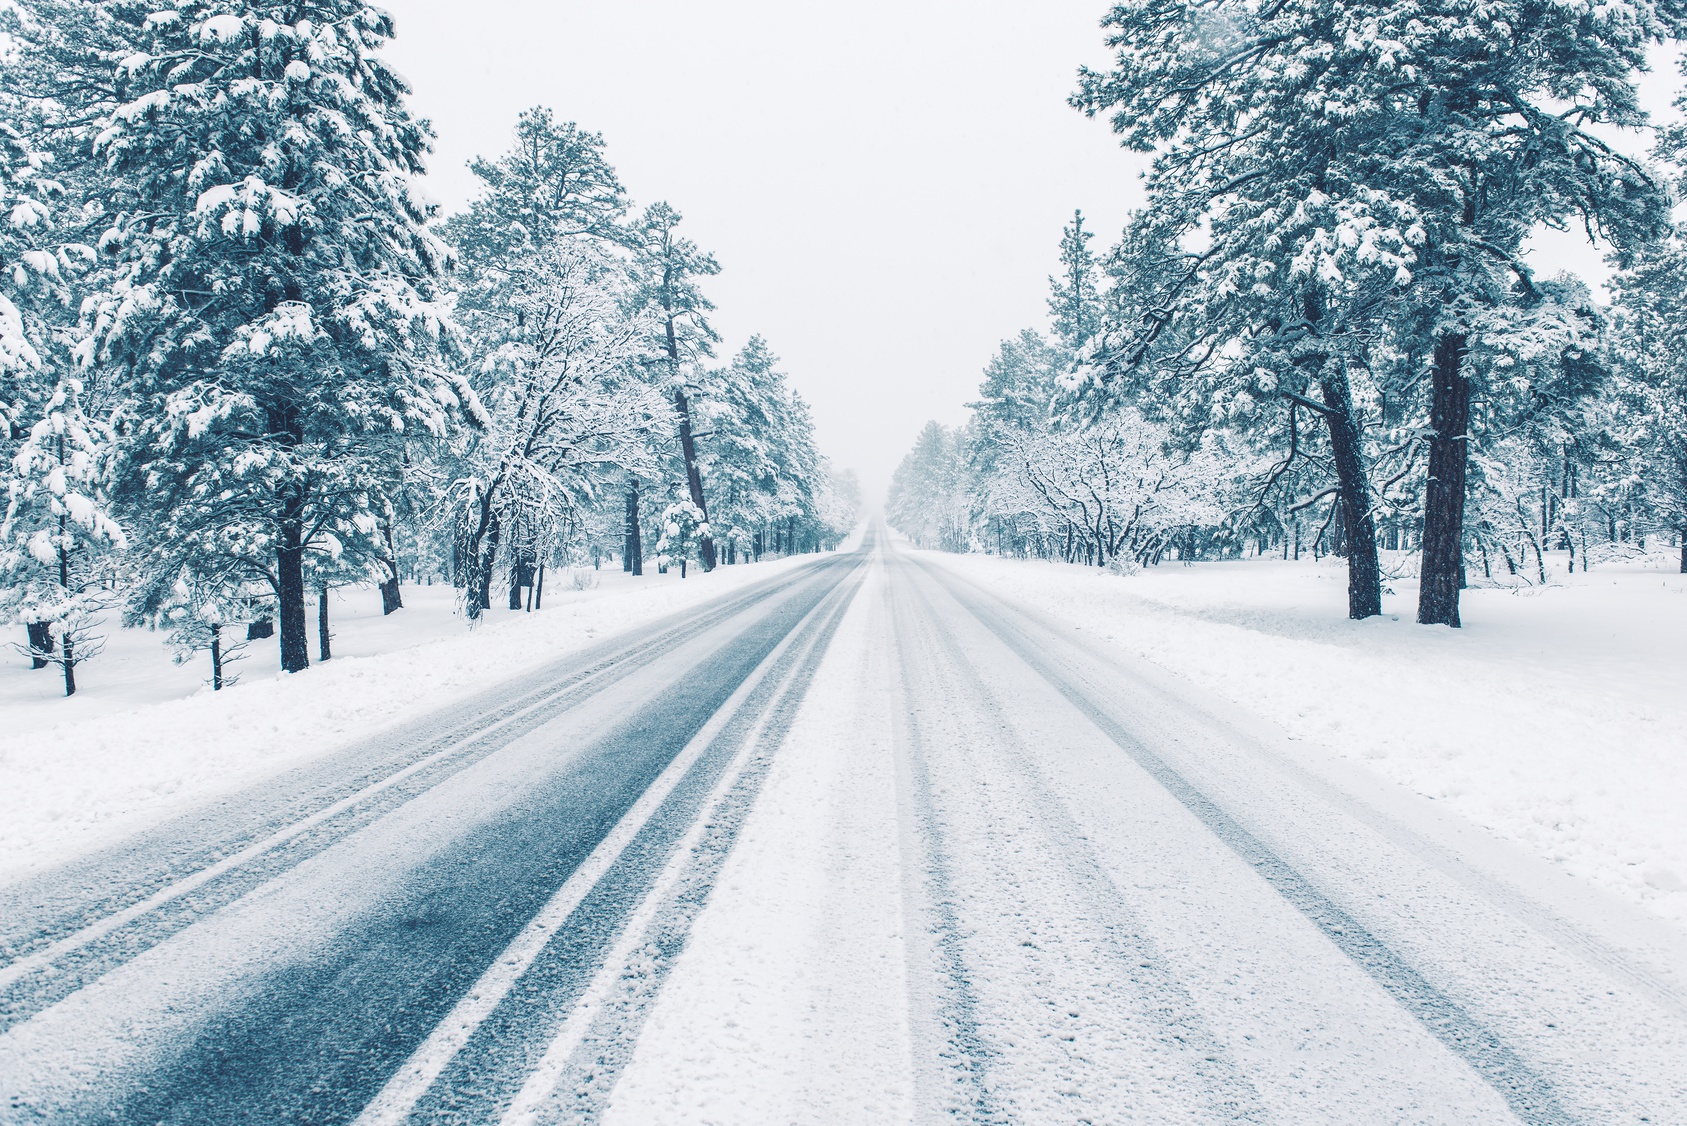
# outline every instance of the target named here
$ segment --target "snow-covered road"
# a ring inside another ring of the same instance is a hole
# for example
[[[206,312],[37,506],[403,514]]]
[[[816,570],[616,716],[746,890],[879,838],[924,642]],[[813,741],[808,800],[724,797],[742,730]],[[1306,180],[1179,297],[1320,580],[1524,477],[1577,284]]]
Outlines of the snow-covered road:
[[[883,1123],[902,1122],[1687,1122],[1687,959],[1676,934],[1511,852],[1161,674],[899,550],[880,534],[866,545],[620,639],[498,696],[424,721],[50,877],[0,890],[0,1116],[7,1122],[339,1122]]]

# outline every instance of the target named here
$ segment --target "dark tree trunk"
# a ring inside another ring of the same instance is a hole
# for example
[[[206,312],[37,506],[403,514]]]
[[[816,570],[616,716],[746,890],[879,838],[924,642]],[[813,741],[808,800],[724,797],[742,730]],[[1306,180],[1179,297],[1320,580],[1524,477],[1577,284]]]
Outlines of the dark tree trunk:
[[[75,660],[71,632],[71,623],[67,619],[61,643],[60,661],[63,670],[66,697],[73,696],[76,690],[74,675]],[[63,545],[67,532],[67,517],[63,515],[59,516],[60,546],[57,551],[61,588],[67,597],[69,589],[68,554]],[[62,432],[58,439],[59,464],[65,464],[65,440]]]
[[[329,589],[326,585],[319,586],[318,610],[319,661],[325,662],[331,659],[331,637],[329,625]]]
[[[1341,516],[1339,522],[1348,559],[1349,618],[1359,620],[1380,614],[1381,580],[1375,528],[1369,501],[1369,489],[1360,433],[1352,409],[1351,394],[1345,371],[1335,364],[1327,364],[1320,378],[1320,391],[1328,410],[1324,417],[1330,433],[1332,454],[1337,472]]]
[[[386,556],[383,560],[389,572],[389,578],[380,584],[383,617],[403,607],[400,586],[400,569],[391,525],[382,523],[387,550]]]
[[[542,609],[542,591],[545,568],[544,562],[541,560],[534,588],[532,606],[534,610]]]
[[[472,593],[477,599],[478,610],[485,611],[490,609],[490,586],[500,538],[500,525],[496,513],[493,513],[486,533],[481,542],[479,551],[476,558],[477,576],[476,588]]]
[[[502,482],[502,477],[492,480],[480,497],[474,523],[457,548],[459,580],[465,593],[465,612],[472,621],[491,607],[490,596],[491,581],[500,539],[500,521],[495,505],[495,495]]]
[[[1684,526],[1681,533],[1681,548],[1680,573],[1687,574],[1687,526]]]
[[[211,629],[211,642],[210,651],[213,669],[212,687],[214,691],[220,691],[223,687],[222,653],[220,635],[221,625],[212,624]]]
[[[53,652],[54,644],[50,624],[46,622],[29,622],[27,626],[28,643],[32,653],[32,668],[37,669],[47,667],[50,662],[42,655]],[[1684,570],[1687,570],[1687,551],[1684,551]]]
[[[513,611],[521,611],[523,604],[522,588],[524,584],[525,572],[525,565],[520,562],[512,561],[511,568],[511,581],[508,608]]]
[[[643,561],[640,522],[640,498],[638,482],[629,483],[626,497],[624,559],[624,570],[630,571],[634,576],[642,576],[643,572],[642,567]]]
[[[264,639],[274,636],[275,630],[273,618],[266,617],[250,623],[247,628],[246,640],[250,641]]]
[[[1462,366],[1466,351],[1466,337],[1452,333],[1437,341],[1432,371],[1430,422],[1431,432],[1425,499],[1418,622],[1460,627],[1459,602],[1462,556],[1462,527],[1466,495],[1470,385]]]
[[[676,387],[673,395],[678,416],[682,451],[685,463],[690,498],[707,522],[707,511],[697,458],[688,401],[683,391]],[[714,569],[716,562],[716,550],[712,535],[702,535],[699,541],[700,560],[706,572]]]
[[[303,568],[303,500],[296,491],[290,491],[285,499],[281,531],[281,541],[277,549],[277,591],[281,666],[284,671],[297,672],[309,667],[304,573]]]

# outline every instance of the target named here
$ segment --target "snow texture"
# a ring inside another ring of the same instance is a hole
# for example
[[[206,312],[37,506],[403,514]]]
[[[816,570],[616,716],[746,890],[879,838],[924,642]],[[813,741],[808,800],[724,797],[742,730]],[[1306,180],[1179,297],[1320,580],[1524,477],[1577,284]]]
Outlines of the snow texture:
[[[1687,770],[1681,732],[1687,729],[1687,647],[1687,577],[1665,570],[1671,559],[1604,566],[1566,578],[1560,558],[1555,584],[1544,588],[1467,590],[1462,630],[1413,625],[1416,583],[1396,580],[1381,617],[1358,623],[1339,617],[1347,578],[1341,560],[1281,562],[1271,560],[1165,565],[1126,578],[1061,564],[927,553],[928,558],[1005,597],[1043,610],[1186,677],[1189,681],[1420,794],[1447,803],[1472,822],[1561,864],[1571,873],[1618,890],[1676,925],[1687,925]]]
[[[178,668],[171,663],[163,632],[113,628],[109,644],[76,696],[65,700],[52,670],[32,670],[17,656],[0,669],[0,706],[7,718],[0,753],[0,881],[61,862],[136,832],[202,802],[325,754],[398,721],[450,703],[623,630],[721,595],[802,562],[797,558],[691,574],[629,578],[619,571],[582,571],[582,586],[597,580],[597,588],[572,590],[567,572],[547,573],[544,609],[532,614],[494,609],[472,633],[455,613],[451,586],[403,586],[404,609],[382,618],[376,591],[359,587],[331,593],[334,659],[295,676],[280,673],[274,639],[252,642],[239,666],[243,683],[215,694],[208,688],[209,658]]]

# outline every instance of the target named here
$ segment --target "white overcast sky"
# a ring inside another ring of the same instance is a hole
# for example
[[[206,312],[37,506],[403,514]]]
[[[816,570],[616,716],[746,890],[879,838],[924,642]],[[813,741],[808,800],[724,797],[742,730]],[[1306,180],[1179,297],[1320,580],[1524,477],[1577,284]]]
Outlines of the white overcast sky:
[[[605,136],[610,158],[638,204],[665,199],[683,211],[692,237],[717,255],[724,272],[709,285],[725,354],[760,332],[815,411],[821,448],[838,466],[858,469],[874,502],[925,420],[960,421],[999,340],[1046,321],[1047,275],[1055,269],[1060,228],[1080,206],[1098,233],[1092,247],[1104,249],[1140,197],[1141,158],[1120,150],[1107,128],[1065,105],[1079,64],[1107,62],[1099,21],[1106,0],[866,0],[826,6],[783,0],[385,0],[399,31],[386,56],[416,89],[411,104],[439,133],[426,187],[450,210],[476,191],[466,161],[504,150],[519,110],[538,104]],[[1546,257],[1597,274],[1599,257],[1573,238],[1556,238]]]

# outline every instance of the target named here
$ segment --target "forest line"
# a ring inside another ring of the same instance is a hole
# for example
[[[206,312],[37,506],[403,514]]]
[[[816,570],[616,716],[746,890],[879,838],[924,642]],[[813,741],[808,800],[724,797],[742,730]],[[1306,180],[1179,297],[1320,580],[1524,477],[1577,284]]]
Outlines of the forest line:
[[[329,658],[328,590],[377,581],[385,612],[401,608],[401,577],[452,581],[470,620],[502,598],[531,607],[546,566],[703,567],[831,546],[854,524],[859,487],[818,453],[809,409],[759,335],[722,361],[706,284],[721,266],[684,233],[681,212],[663,201],[637,207],[608,160],[604,138],[539,107],[521,114],[506,152],[472,163],[478,194],[449,217],[417,191],[432,133],[407,107],[408,87],[379,54],[396,29],[385,12],[356,0],[288,4],[253,0],[192,0],[167,9],[116,1],[26,0],[1,16],[9,46],[0,98],[0,430],[7,503],[0,529],[0,616],[22,627],[33,663],[58,668],[71,695],[77,666],[97,654],[108,619],[166,629],[180,656],[210,651],[213,687],[223,687],[223,656],[241,641],[275,632],[287,672],[310,665],[309,600],[318,600],[318,659]]]
[[[1030,330],[1001,345],[963,427],[929,425],[898,470],[888,506],[894,525],[924,545],[1132,567],[1179,559],[1330,551],[1347,558],[1350,617],[1380,614],[1384,550],[1419,577],[1418,621],[1459,626],[1459,593],[1476,573],[1546,583],[1548,552],[1566,552],[1572,569],[1674,543],[1687,565],[1687,240],[1673,217],[1687,137],[1681,126],[1653,129],[1636,93],[1649,49],[1683,40],[1687,11],[1681,4],[1368,3],[1331,0],[1209,4],[1127,0],[1104,17],[1113,67],[1080,71],[1072,106],[1108,120],[1122,145],[1152,157],[1145,200],[1114,245],[1096,255],[1080,213],[1065,230],[1049,303],[1052,333]],[[1568,272],[1542,277],[1525,258],[1530,235],[1544,227],[1583,231],[1606,246],[1615,272],[1607,302]],[[1649,161],[1628,157],[1604,139],[1612,127],[1640,131],[1654,142]]]

